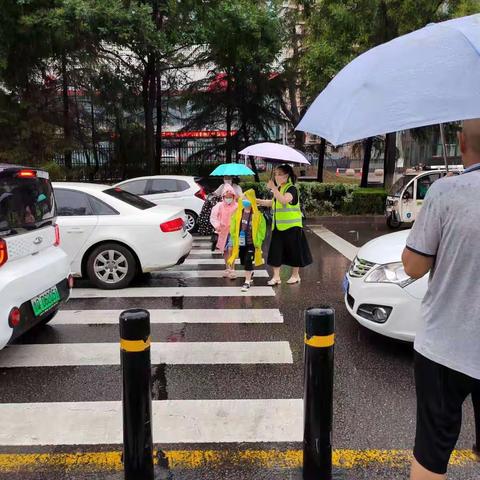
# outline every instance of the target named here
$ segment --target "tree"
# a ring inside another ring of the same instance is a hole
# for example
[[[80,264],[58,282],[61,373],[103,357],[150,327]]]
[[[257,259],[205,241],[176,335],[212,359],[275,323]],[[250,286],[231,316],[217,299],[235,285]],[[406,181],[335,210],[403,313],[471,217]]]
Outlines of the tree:
[[[278,121],[278,107],[276,103],[278,85],[275,81],[274,63],[280,51],[280,27],[276,10],[266,2],[258,2],[251,0],[222,0],[205,15],[204,34],[206,56],[201,65],[209,72],[206,77],[190,85],[189,93],[184,100],[184,105],[192,114],[185,128],[217,128],[221,125],[226,125],[226,162],[232,161],[233,142],[247,144],[256,136],[268,138],[273,122]],[[235,128],[238,132],[234,139],[232,133]]]

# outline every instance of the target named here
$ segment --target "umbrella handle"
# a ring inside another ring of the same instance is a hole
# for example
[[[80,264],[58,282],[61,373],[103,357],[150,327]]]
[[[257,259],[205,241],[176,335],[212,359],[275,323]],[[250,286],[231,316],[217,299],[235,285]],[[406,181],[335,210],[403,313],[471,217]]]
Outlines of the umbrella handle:
[[[446,143],[444,128],[444,124],[442,123],[438,126],[440,126],[440,130],[442,146],[444,162],[445,164],[447,174],[449,172],[447,156]]]

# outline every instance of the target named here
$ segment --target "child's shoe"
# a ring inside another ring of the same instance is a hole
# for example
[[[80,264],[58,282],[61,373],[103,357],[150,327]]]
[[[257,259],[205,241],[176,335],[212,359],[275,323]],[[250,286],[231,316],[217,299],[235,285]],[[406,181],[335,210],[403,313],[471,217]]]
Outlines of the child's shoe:
[[[223,272],[222,273],[222,277],[224,278],[228,278],[230,275],[230,271],[231,270],[227,269]]]
[[[236,274],[235,270],[230,270],[229,273],[228,278],[230,278],[232,280],[236,279]]]
[[[251,285],[251,281],[249,282],[246,281],[243,285],[241,289],[242,292],[247,292],[249,289]]]

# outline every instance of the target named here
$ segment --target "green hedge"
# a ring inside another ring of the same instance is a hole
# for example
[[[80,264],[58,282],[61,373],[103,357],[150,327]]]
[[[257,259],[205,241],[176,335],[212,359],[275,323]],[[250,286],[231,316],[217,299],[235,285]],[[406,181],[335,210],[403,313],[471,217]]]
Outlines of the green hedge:
[[[375,188],[360,188],[356,185],[336,183],[298,182],[302,208],[308,216],[348,214],[383,214],[385,206],[386,193],[383,189]],[[257,183],[253,182],[243,182],[241,185],[244,191],[251,188],[255,190],[258,197],[264,198],[268,195],[268,191],[264,182]]]

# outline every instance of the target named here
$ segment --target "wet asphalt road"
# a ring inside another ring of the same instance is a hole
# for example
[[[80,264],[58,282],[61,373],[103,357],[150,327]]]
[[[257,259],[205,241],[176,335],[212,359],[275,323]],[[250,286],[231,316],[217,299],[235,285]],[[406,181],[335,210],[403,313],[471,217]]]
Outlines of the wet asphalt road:
[[[120,309],[138,306],[145,308],[279,308],[284,317],[284,324],[170,324],[152,325],[152,340],[156,342],[239,341],[289,341],[294,361],[292,365],[157,365],[153,368],[153,400],[216,399],[256,399],[301,398],[303,389],[303,311],[311,306],[330,305],[336,309],[335,390],[333,443],[335,449],[408,449],[412,446],[415,422],[415,401],[412,366],[412,345],[384,338],[361,327],[348,314],[343,304],[342,278],[350,262],[314,234],[307,233],[315,263],[304,270],[301,285],[277,287],[276,298],[211,298],[75,299],[67,303],[66,309]],[[15,369],[0,369],[0,403],[121,400],[120,368],[116,366],[92,366],[88,367],[43,367]],[[111,342],[118,341],[118,326],[112,325],[80,326],[76,325],[55,325],[32,331],[17,343],[33,344]],[[227,464],[214,469],[159,471],[156,477],[187,480],[234,479],[301,479],[301,470],[239,468]],[[388,233],[382,219],[322,219],[321,224],[357,246],[377,236]],[[241,285],[241,280],[190,278],[175,274],[161,273],[138,280],[135,286],[204,286]],[[335,478],[353,480],[397,479],[406,478],[407,468],[391,468],[384,465],[358,470],[345,469],[336,471]],[[123,479],[120,473],[103,473],[77,474],[51,471],[47,473],[0,475],[0,478],[61,480],[66,479]],[[264,445],[157,445],[158,448],[204,449],[257,448],[301,449],[301,443]],[[459,448],[468,450],[473,442],[473,412],[467,400]],[[449,478],[456,480],[480,478],[480,466],[451,469]],[[1,448],[1,452],[48,451],[53,449]],[[266,285],[267,278],[256,279],[255,286]],[[67,448],[55,447],[54,451],[72,451]],[[93,449],[112,449],[111,445]],[[88,287],[82,280],[77,286]],[[199,265],[196,269],[213,269]]]

